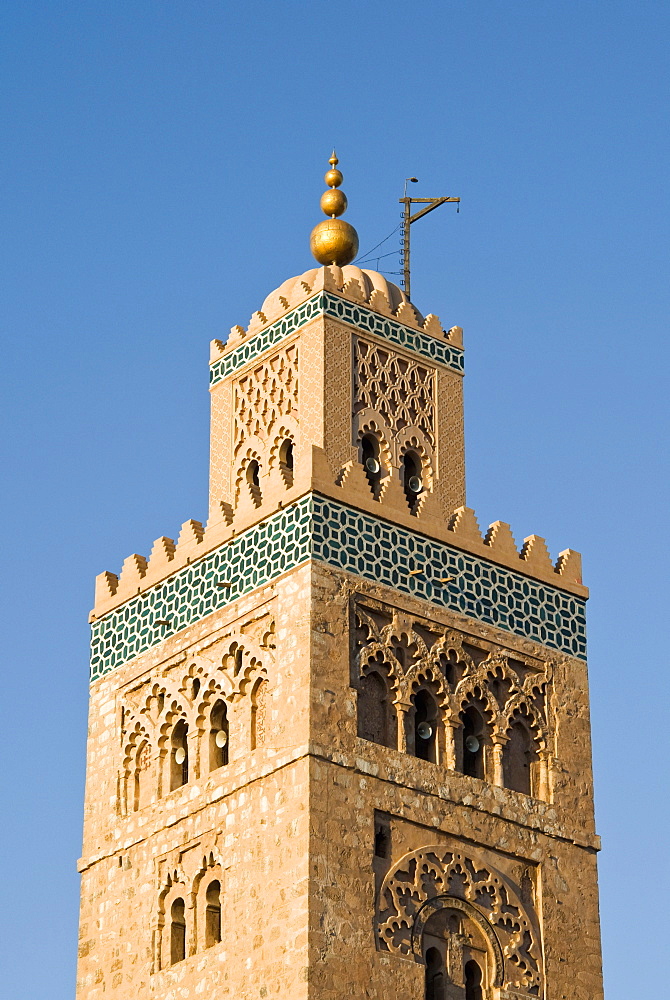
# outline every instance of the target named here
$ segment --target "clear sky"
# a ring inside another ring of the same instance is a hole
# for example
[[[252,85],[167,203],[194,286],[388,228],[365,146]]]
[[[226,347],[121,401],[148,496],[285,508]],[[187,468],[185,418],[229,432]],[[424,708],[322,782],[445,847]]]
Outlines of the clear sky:
[[[175,536],[185,519],[206,517],[208,433],[207,342],[247,319],[274,287],[311,266],[307,235],[317,221],[327,157],[336,145],[351,209],[365,251],[397,226],[404,177],[417,175],[416,196],[460,195],[462,212],[443,206],[413,228],[413,298],[419,308],[465,328],[468,498],[484,527],[497,518],[510,522],[516,537],[543,534],[553,555],[568,546],[584,552],[584,579],[590,587],[590,665],[598,828],[605,844],[599,865],[607,1000],[660,995],[666,978],[667,732],[668,524],[668,66],[670,5],[648,0],[483,0],[318,2],[5,0],[0,9],[2,268],[0,299],[3,380],[4,738],[2,849],[4,900],[0,909],[1,995],[9,1000],[71,1000],[74,988],[87,700],[87,622],[95,573],[118,569],[130,552],[148,553],[156,536]],[[379,267],[399,268],[394,255]],[[396,235],[379,252],[397,248]]]

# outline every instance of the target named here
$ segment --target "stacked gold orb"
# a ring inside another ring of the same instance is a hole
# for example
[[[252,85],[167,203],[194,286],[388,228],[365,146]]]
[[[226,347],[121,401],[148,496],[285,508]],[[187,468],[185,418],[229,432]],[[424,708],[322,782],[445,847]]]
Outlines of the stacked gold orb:
[[[316,225],[310,236],[310,246],[312,254],[321,265],[333,264],[341,267],[352,262],[357,255],[359,247],[358,235],[353,226],[339,218],[347,209],[347,198],[339,188],[343,180],[343,174],[336,168],[339,161],[334,151],[329,161],[331,168],[326,173],[324,179],[329,188],[322,196],[320,202],[321,209],[329,218]]]

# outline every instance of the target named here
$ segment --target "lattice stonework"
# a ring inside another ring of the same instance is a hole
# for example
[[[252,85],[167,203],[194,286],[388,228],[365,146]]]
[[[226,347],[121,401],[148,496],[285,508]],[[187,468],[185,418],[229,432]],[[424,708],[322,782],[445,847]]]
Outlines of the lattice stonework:
[[[210,368],[210,385],[215,385],[224,378],[247,365],[267,349],[298,330],[311,320],[322,315],[339,319],[362,331],[374,334],[390,342],[419,354],[432,361],[441,363],[459,374],[463,373],[463,350],[385,317],[362,305],[355,304],[330,293],[320,292],[215,362]]]
[[[407,854],[385,879],[379,897],[377,924],[377,939],[380,950],[420,960],[422,931],[428,918],[438,907],[457,910],[474,919],[482,928],[493,927],[496,934],[491,936],[496,966],[493,977],[496,985],[522,991],[525,996],[540,996],[542,986],[540,937],[535,914],[522,900],[518,888],[500,872],[481,859],[437,845]]]
[[[265,520],[175,574],[160,585],[132,599],[92,625],[91,675],[94,680],[172,635],[311,558],[370,581],[387,585],[405,594],[415,596],[579,658],[585,658],[585,600],[409,530],[312,493]],[[446,575],[455,578],[448,584],[438,582]],[[420,574],[408,575],[412,569],[420,569]]]
[[[435,445],[435,369],[360,338],[354,338],[354,414],[356,420],[361,421],[372,411],[379,416],[394,437],[409,428],[419,428],[431,450]]]
[[[293,342],[236,380],[234,384],[234,410],[235,416],[234,439],[234,453],[246,439],[254,437],[265,443],[285,417],[295,417],[298,405],[298,344]]]

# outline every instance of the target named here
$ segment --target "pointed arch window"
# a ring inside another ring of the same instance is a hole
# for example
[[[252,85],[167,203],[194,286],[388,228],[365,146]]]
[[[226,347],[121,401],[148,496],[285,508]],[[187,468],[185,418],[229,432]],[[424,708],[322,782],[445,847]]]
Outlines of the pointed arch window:
[[[420,495],[423,491],[423,484],[420,458],[413,452],[408,452],[403,456],[402,475],[403,487],[405,494],[411,513],[415,513]]]
[[[464,970],[465,992],[465,1000],[483,1000],[482,979],[482,971],[478,963],[473,958],[465,963]]]
[[[462,726],[461,731],[461,751],[460,756],[462,764],[461,771],[467,775],[483,779],[485,775],[485,768],[484,745],[486,734],[486,724],[483,714],[474,706],[469,706],[461,715]]]
[[[229,763],[229,727],[226,703],[220,698],[212,708],[210,715],[209,754],[209,772],[213,771]]]
[[[360,738],[388,747],[397,748],[397,729],[394,712],[386,679],[377,670],[372,670],[360,677],[357,701],[357,733]]]
[[[367,433],[361,440],[361,459],[366,477],[374,497],[378,498],[381,483],[382,469],[380,458],[380,448],[379,443],[375,436]]]
[[[286,438],[282,443],[279,452],[279,461],[280,467],[286,487],[289,488],[293,485],[294,477],[294,444],[291,438]]]
[[[444,959],[437,947],[429,947],[426,953],[425,960],[426,965],[425,974],[425,1000],[446,1000],[445,975]]]
[[[414,755],[421,759],[437,763],[437,736],[439,721],[439,710],[436,700],[428,690],[420,689],[412,698],[414,709]]]
[[[186,955],[186,933],[185,904],[183,898],[177,897],[172,903],[170,911],[170,964],[173,965],[185,959]]]
[[[221,883],[217,880],[213,880],[207,887],[206,894],[205,917],[205,947],[208,948],[213,946],[221,941]]]
[[[508,739],[503,751],[503,773],[505,787],[509,788],[527,795],[533,794],[537,755],[534,739],[528,726],[522,719],[517,718],[510,727],[507,734]]]
[[[185,720],[181,719],[175,725],[172,732],[170,750],[170,791],[174,790],[186,784],[189,779],[188,736],[188,726]]]

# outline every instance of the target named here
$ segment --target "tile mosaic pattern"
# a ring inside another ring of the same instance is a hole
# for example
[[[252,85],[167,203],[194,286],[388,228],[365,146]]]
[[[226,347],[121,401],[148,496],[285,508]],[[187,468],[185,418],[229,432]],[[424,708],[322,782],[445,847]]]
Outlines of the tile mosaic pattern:
[[[210,385],[214,385],[233,372],[243,367],[268,348],[302,327],[313,318],[324,314],[345,322],[440,363],[462,375],[464,367],[462,350],[385,317],[363,306],[326,292],[320,292],[283,317],[242,344],[229,354],[215,362],[210,369]]]
[[[308,322],[323,313],[322,295],[319,294],[308,300],[273,324],[258,333],[210,366],[210,386],[215,385],[228,375],[243,367],[267,349],[302,327]]]
[[[433,603],[582,659],[586,657],[585,601],[571,594],[447,545],[319,496],[314,496],[313,558],[369,580],[388,585],[403,593],[422,598]],[[451,583],[441,583],[440,578],[455,577]],[[421,570],[415,575],[408,575],[409,570]]]
[[[130,600],[92,625],[91,680],[97,679],[184,628],[313,557],[320,562],[420,598],[577,657],[586,658],[585,600],[414,532],[313,494],[282,510],[145,593]],[[439,577],[455,576],[452,583],[439,583]],[[412,568],[422,572],[409,576]]]
[[[324,311],[329,315],[342,320],[362,331],[366,331],[443,364],[460,374],[464,371],[464,351],[428,335],[387,318],[365,307],[329,293],[323,293],[324,303]]]
[[[311,552],[312,522],[312,499],[308,496],[260,523],[144,593],[137,596],[92,625],[91,654],[91,680],[95,680],[181,630],[252,591],[306,560]]]

